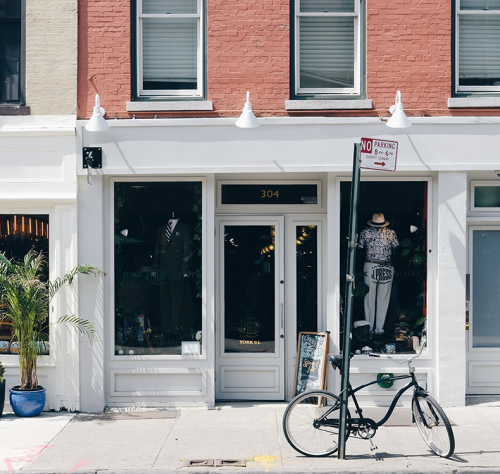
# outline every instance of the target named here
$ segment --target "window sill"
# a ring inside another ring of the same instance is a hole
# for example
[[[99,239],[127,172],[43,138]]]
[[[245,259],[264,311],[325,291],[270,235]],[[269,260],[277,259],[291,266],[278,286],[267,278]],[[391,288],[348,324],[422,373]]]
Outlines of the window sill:
[[[465,98],[448,98],[448,108],[491,108],[500,107],[500,97],[469,97]]]
[[[128,112],[154,112],[177,111],[213,111],[213,106],[212,101],[137,101],[135,102],[128,102],[126,107]]]
[[[372,100],[286,100],[286,110],[349,110],[372,109]]]
[[[0,105],[0,116],[13,116],[26,115],[30,115],[30,107],[28,106],[10,105]]]

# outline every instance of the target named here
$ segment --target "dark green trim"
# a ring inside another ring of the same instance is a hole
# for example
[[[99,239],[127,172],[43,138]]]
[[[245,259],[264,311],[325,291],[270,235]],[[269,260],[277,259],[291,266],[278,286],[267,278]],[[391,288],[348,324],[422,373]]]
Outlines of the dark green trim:
[[[202,14],[203,29],[201,38],[203,50],[202,65],[203,70],[202,72],[203,84],[201,97],[185,96],[138,96],[137,93],[138,80],[137,75],[137,0],[131,0],[131,42],[130,46],[131,50],[131,101],[153,101],[157,102],[188,101],[206,101],[208,96],[207,57],[207,11],[206,0],[203,1]]]
[[[456,54],[457,40],[456,36],[457,28],[457,17],[456,0],[452,0],[452,6],[451,13],[452,11],[451,32],[451,68],[452,66],[451,75],[451,98],[462,98],[485,97],[496,97],[500,96],[500,92],[457,92],[458,84],[458,80],[456,72],[456,68],[458,59]]]
[[[290,0],[290,73],[290,100],[312,100],[316,99],[321,100],[362,100],[366,99],[366,4],[365,0],[360,0],[359,22],[360,34],[360,56],[359,60],[360,64],[360,94],[295,94],[295,55],[295,3],[301,0]]]

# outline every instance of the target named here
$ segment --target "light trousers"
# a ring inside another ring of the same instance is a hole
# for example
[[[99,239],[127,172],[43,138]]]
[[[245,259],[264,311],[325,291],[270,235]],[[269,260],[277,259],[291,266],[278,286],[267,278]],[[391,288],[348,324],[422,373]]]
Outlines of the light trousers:
[[[384,326],[387,312],[390,300],[392,286],[394,275],[394,267],[370,262],[365,262],[364,267],[364,281],[369,288],[369,292],[365,295],[364,306],[365,320],[370,323],[370,331],[380,332],[384,330]]]

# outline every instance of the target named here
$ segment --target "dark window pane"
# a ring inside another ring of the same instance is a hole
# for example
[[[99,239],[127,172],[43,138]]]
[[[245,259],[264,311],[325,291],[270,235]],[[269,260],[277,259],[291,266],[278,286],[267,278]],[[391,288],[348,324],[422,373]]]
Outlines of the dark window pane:
[[[318,308],[318,264],[317,241],[317,226],[313,225],[296,227],[296,266],[297,298],[297,336],[299,332],[317,332]]]
[[[0,0],[0,18],[16,18],[20,16],[20,0]]]
[[[301,184],[297,185],[269,184],[254,185],[242,184],[223,184],[221,187],[221,204],[318,204],[318,186]]]
[[[246,225],[244,226],[226,226],[224,233],[224,315],[225,353],[240,353],[244,352],[255,353],[275,353],[275,226]]]
[[[115,183],[115,355],[141,355],[156,354],[177,355],[190,353],[201,354],[202,309],[201,298],[202,294],[201,249],[202,233],[201,229],[202,187],[201,182],[138,183]]]
[[[20,26],[19,21],[17,24],[8,22],[0,22],[0,102],[6,102],[19,101],[20,71]]]
[[[481,208],[495,208],[500,207],[500,186],[474,186],[474,207]]]

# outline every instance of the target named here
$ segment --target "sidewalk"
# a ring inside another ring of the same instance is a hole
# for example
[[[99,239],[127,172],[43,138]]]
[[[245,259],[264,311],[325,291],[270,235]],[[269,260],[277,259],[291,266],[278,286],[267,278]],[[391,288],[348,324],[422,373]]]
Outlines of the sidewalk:
[[[347,441],[346,460],[340,461],[334,456],[322,458],[308,458],[294,451],[284,439],[281,426],[285,403],[219,403],[215,409],[185,408],[169,410],[111,413],[102,415],[55,413],[44,413],[36,418],[18,418],[8,412],[0,421],[0,472],[56,473],[89,472],[105,470],[105,474],[128,472],[134,474],[184,472],[192,473],[223,472],[255,473],[272,472],[290,473],[331,472],[352,472],[459,473],[480,472],[484,474],[500,471],[500,399],[472,399],[467,407],[445,409],[448,416],[457,426],[453,426],[456,442],[455,454],[449,459],[443,459],[432,454],[422,439],[416,427],[381,427],[373,440],[379,449],[372,456],[368,441],[352,438]],[[246,460],[245,468],[182,467],[184,460],[207,459]],[[365,416],[370,416],[368,407]]]

